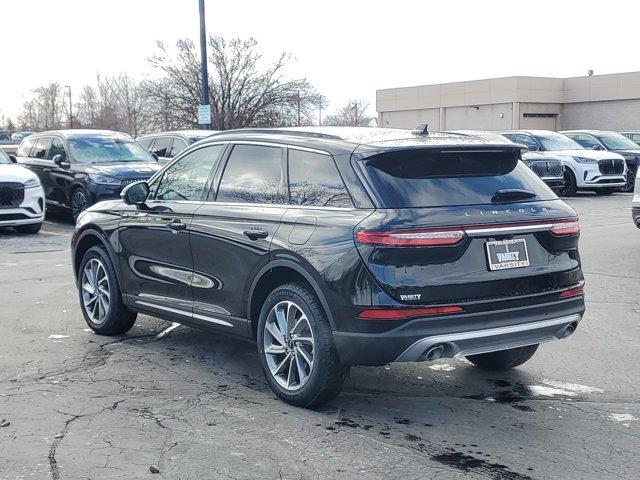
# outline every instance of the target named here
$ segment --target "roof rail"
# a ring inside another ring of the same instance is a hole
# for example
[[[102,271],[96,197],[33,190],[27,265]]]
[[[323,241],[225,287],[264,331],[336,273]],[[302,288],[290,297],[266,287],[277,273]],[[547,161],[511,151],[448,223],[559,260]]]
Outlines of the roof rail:
[[[326,139],[343,140],[343,138],[337,135],[334,135],[312,130],[300,130],[288,128],[247,128],[227,130],[217,132],[213,135],[221,135],[229,133],[253,133],[276,134],[283,134],[300,136],[305,137],[325,138]]]

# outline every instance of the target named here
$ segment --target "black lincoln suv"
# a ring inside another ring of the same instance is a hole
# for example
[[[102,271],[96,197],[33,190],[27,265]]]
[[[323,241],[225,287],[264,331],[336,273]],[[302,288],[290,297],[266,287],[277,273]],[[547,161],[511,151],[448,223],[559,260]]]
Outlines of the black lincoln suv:
[[[31,170],[39,176],[45,193],[47,204],[70,209],[74,219],[86,208],[96,202],[106,199],[118,197],[123,187],[136,181],[148,179],[161,168],[155,159],[128,135],[119,132],[95,130],[61,130],[37,133],[23,139],[16,153],[16,162]]]
[[[138,312],[183,324],[253,338],[266,379],[277,396],[291,404],[310,407],[336,396],[351,365],[380,365],[396,361],[425,361],[463,356],[484,369],[509,369],[527,361],[542,342],[564,338],[574,332],[584,312],[583,278],[578,250],[579,228],[577,215],[519,160],[522,145],[492,142],[474,136],[376,128],[318,128],[314,129],[250,129],[219,133],[187,149],[148,181],[126,186],[121,199],[96,204],[80,215],[72,241],[72,254],[82,312],[89,326],[98,334],[115,335],[130,330]]]

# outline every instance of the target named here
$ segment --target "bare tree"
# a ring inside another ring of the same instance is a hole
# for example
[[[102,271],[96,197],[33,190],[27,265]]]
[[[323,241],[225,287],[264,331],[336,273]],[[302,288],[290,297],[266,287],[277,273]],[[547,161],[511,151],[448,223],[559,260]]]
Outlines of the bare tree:
[[[369,103],[362,100],[351,100],[347,105],[341,108],[333,114],[326,117],[323,123],[324,125],[341,126],[370,126],[374,117],[370,116],[368,111],[369,107]]]
[[[211,36],[209,40],[210,103],[212,107],[213,129],[227,129],[254,126],[275,126],[311,123],[321,96],[306,79],[287,79],[285,74],[286,68],[292,58],[284,52],[274,62],[266,62],[256,40],[235,38],[228,41],[221,37]],[[158,53],[148,60],[160,74],[159,78],[144,82],[143,87],[146,97],[154,99],[156,113],[154,117],[165,127],[195,127],[200,92],[199,59],[194,43],[189,40],[179,40],[176,45],[176,54],[172,55],[164,44],[158,42]]]
[[[34,130],[48,130],[61,128],[63,124],[63,120],[67,114],[67,106],[63,94],[62,87],[57,83],[51,83],[47,85],[37,88],[33,92],[33,97],[25,102],[23,108],[23,112],[19,119],[19,123],[27,129]]]

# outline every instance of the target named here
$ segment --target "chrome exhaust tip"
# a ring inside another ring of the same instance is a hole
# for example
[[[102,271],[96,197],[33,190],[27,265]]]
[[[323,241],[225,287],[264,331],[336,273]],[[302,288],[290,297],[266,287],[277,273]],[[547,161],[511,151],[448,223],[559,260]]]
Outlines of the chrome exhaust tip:
[[[427,350],[425,352],[423,355],[424,358],[429,361],[434,361],[439,359],[443,357],[445,353],[445,347],[442,343],[431,347]]]
[[[570,336],[574,333],[576,329],[576,325],[572,323],[573,324],[570,324],[561,332],[560,337],[562,339],[566,338]]]

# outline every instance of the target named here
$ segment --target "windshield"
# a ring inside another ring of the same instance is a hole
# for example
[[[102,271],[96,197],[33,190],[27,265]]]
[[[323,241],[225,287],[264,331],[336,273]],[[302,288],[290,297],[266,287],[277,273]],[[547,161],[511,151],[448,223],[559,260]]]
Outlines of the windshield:
[[[611,133],[613,134],[608,134],[599,136],[600,141],[604,144],[607,149],[612,150],[638,150],[640,147],[635,143],[626,137],[620,134]]]
[[[98,163],[121,162],[155,162],[148,152],[136,142],[130,139],[124,138],[92,137],[84,138],[73,138],[69,140],[69,145],[75,161],[79,163]]]
[[[12,162],[9,159],[9,158],[4,151],[0,149],[0,164],[8,164]]]
[[[544,133],[536,133],[534,136],[542,145],[545,150],[550,151],[575,150],[584,149],[581,145],[565,136],[554,132],[546,132]]]

